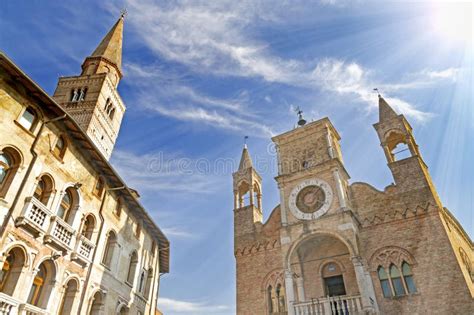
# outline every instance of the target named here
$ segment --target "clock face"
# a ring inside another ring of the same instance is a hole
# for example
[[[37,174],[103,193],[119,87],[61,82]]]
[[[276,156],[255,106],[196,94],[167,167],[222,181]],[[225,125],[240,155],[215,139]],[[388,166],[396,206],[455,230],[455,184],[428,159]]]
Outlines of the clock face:
[[[290,210],[296,218],[306,220],[315,219],[321,216],[328,211],[332,202],[333,194],[330,185],[325,181],[318,179],[309,179],[300,183],[294,188],[290,194],[289,205]]]

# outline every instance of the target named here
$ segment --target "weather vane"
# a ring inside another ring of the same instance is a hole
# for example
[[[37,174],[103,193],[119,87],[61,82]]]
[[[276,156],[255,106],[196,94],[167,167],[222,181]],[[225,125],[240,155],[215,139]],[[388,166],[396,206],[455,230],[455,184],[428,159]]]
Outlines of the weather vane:
[[[378,88],[377,88],[372,89],[376,92],[377,92],[378,96],[381,97],[380,93]]]
[[[248,136],[244,136],[244,147],[247,148],[247,139],[250,137]]]
[[[124,7],[121,11],[121,18],[124,18],[127,14],[128,13],[126,9]]]
[[[302,113],[303,115],[303,111],[300,109],[299,105],[295,110],[296,114],[297,113],[299,121],[298,119],[298,125],[301,126],[305,125],[307,120],[303,119]]]

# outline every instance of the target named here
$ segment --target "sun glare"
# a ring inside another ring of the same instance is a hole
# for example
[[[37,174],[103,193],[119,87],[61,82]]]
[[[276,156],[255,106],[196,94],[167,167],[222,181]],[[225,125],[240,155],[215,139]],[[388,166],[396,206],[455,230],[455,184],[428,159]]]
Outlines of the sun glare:
[[[440,3],[434,6],[433,22],[434,30],[445,39],[459,41],[472,41],[473,31],[473,16],[474,4],[470,2],[457,2],[453,1],[453,2]]]

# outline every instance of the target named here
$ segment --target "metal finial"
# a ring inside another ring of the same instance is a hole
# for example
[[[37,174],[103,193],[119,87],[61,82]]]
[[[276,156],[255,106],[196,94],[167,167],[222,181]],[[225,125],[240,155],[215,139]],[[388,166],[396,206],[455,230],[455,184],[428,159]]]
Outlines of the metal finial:
[[[380,93],[378,88],[376,88],[373,89],[376,93],[377,91],[378,97],[381,97]]]
[[[244,136],[244,148],[247,148],[247,139],[250,137],[248,136]]]
[[[126,9],[124,7],[121,11],[121,18],[124,18],[127,14],[128,13]]]
[[[302,113],[303,115],[303,111],[299,108],[301,107],[297,107],[295,110],[296,114],[297,113],[299,121],[298,119],[298,125],[301,126],[305,125],[307,120],[303,119]]]

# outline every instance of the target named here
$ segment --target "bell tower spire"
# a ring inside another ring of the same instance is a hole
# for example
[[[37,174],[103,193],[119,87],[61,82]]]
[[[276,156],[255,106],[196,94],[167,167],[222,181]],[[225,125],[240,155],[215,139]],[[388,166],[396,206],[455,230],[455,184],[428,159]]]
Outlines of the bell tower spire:
[[[92,140],[101,152],[107,159],[111,156],[126,108],[118,92],[117,87],[122,76],[122,56],[124,13],[121,15],[90,56],[86,57],[82,65],[82,71],[80,75],[76,76],[60,77],[56,90],[53,97],[76,121]]]
[[[233,173],[234,207],[234,232],[236,236],[253,232],[257,222],[261,223],[263,219],[262,210],[261,185],[262,179],[253,166],[246,143],[242,151],[242,152],[238,170]]]
[[[119,80],[122,76],[122,70],[121,68],[122,62],[123,27],[124,23],[124,12],[96,48],[91,55],[86,58],[82,66],[82,75],[99,73],[104,71],[112,73],[118,77],[113,81],[117,81],[115,85],[117,85]]]

